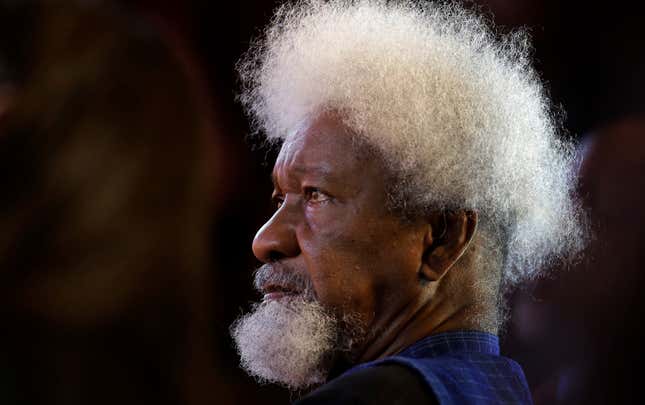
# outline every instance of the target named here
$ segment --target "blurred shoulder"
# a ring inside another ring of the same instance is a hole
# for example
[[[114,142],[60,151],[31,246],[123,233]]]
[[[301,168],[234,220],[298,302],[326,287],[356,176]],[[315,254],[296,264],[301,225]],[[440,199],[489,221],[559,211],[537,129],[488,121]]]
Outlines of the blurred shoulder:
[[[378,404],[406,404],[433,405],[438,403],[429,388],[415,371],[399,364],[386,364],[373,367],[369,367],[337,378],[322,386],[294,403],[298,405],[337,404],[353,404],[357,405]]]

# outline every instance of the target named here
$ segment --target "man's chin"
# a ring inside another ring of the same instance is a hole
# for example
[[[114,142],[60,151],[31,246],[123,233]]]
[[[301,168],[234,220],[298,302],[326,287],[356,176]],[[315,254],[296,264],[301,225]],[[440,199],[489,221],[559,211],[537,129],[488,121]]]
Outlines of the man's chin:
[[[265,295],[261,303],[255,305],[251,313],[241,316],[230,328],[241,359],[241,366],[251,375],[263,382],[277,383],[293,390],[301,389],[324,382],[329,372],[330,360],[337,349],[338,323],[318,302],[305,299],[304,295],[272,293]]]

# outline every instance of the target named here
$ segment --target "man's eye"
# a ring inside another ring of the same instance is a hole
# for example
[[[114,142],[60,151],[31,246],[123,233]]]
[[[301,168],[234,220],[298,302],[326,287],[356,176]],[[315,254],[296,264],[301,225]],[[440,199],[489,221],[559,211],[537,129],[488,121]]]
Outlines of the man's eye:
[[[307,202],[316,204],[317,203],[322,203],[330,200],[330,196],[316,188],[309,188],[305,190],[305,197]]]
[[[277,209],[281,207],[282,206],[284,201],[284,197],[280,195],[275,195],[273,196],[272,197],[272,201]]]

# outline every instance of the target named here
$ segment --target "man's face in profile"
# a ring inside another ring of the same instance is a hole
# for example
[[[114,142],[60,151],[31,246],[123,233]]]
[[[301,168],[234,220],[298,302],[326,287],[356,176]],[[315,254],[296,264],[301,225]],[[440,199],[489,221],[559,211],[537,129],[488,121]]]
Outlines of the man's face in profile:
[[[378,355],[380,348],[370,345],[371,338],[388,325],[420,292],[418,273],[424,245],[422,226],[403,222],[387,209],[387,171],[376,154],[361,145],[334,116],[323,115],[304,124],[300,130],[284,142],[273,171],[275,212],[271,219],[259,230],[253,243],[253,251],[257,258],[266,264],[256,274],[256,287],[265,295],[255,312],[238,321],[233,331],[244,364],[252,374],[297,388],[321,381],[340,350],[355,358]],[[304,375],[284,377],[283,373]]]

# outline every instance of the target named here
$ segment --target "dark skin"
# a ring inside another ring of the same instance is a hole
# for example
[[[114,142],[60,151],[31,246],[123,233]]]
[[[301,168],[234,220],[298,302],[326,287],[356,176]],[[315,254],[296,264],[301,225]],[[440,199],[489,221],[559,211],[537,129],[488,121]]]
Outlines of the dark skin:
[[[370,331],[376,331],[356,350],[355,359],[360,363],[394,355],[423,337],[444,331],[468,328],[468,313],[475,304],[464,263],[458,262],[472,239],[477,225],[477,213],[466,211],[438,212],[413,221],[405,221],[387,209],[386,170],[376,155],[357,151],[350,132],[334,114],[324,114],[305,122],[298,131],[284,142],[273,171],[274,187],[273,197],[278,207],[274,214],[258,232],[253,242],[253,252],[261,262],[282,262],[307,274],[312,280],[317,297],[321,304],[340,313],[350,311],[358,313]],[[459,283],[449,281],[459,275]]]

